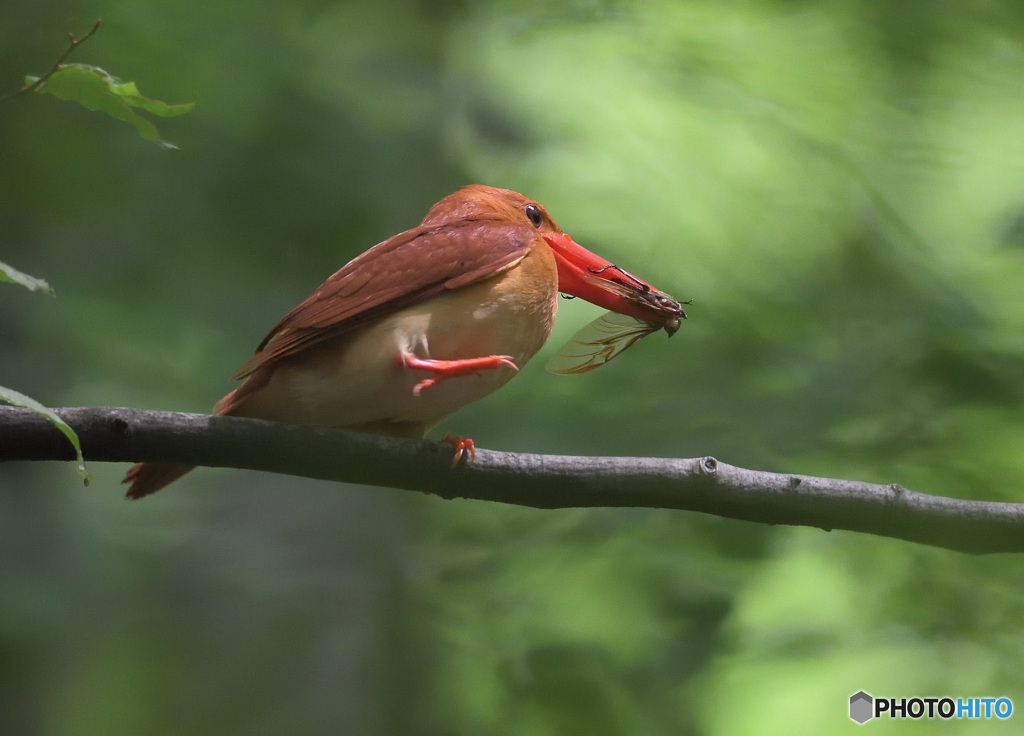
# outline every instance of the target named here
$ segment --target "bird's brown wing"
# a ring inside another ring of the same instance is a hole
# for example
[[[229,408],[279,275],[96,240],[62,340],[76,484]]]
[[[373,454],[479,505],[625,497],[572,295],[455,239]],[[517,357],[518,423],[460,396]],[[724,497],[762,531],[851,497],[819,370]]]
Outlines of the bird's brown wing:
[[[524,257],[537,239],[536,231],[528,226],[498,218],[477,217],[435,226],[421,226],[399,234],[378,244],[355,258],[330,277],[306,299],[277,323],[258,346],[256,354],[233,377],[243,378],[259,369],[292,357],[365,324],[449,290],[460,288],[508,269]]]

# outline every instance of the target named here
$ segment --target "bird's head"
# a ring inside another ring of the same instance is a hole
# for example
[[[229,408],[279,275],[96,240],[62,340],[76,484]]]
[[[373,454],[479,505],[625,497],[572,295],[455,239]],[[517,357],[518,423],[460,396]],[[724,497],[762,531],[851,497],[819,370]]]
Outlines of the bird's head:
[[[507,222],[521,222],[533,229],[554,253],[558,274],[558,291],[568,295],[578,297],[609,310],[635,318],[664,328],[669,335],[673,334],[686,316],[679,301],[616,265],[587,250],[562,231],[544,207],[537,202],[514,191],[481,185],[469,185],[441,200],[426,215],[421,225],[439,225],[455,220],[478,219],[495,219]]]

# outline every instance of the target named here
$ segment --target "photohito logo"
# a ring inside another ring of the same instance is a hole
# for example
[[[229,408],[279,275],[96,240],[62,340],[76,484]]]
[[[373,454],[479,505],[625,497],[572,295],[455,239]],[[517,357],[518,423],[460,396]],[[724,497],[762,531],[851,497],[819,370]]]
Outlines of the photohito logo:
[[[1013,713],[1013,702],[1007,697],[950,698],[946,697],[878,698],[860,690],[849,697],[849,717],[859,724],[863,724],[874,718],[880,718],[886,715],[890,718],[931,719],[1008,719]]]

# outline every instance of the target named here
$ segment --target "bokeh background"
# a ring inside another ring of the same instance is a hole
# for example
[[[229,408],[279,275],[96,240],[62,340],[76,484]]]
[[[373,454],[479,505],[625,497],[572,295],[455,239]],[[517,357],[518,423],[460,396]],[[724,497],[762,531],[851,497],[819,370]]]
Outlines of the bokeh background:
[[[580,301],[563,302],[555,335],[543,353],[500,392],[458,413],[443,425],[495,450],[717,458],[754,468],[886,482],[959,498],[1023,501],[1024,457],[1024,4],[1011,0],[953,3],[936,0],[600,0],[483,2],[263,0],[257,2],[13,0],[0,9],[0,95],[49,68],[74,33],[103,17],[103,27],[71,60],[101,66],[166,102],[198,102],[192,114],[156,123],[175,151],[139,139],[128,125],[41,94],[0,102],[0,259],[54,285],[55,300],[0,284],[0,383],[47,403],[207,411],[270,326],[340,265],[370,245],[417,222],[433,202],[469,181],[514,188],[540,200],[578,241],[694,305],[676,337],[652,336],[600,371],[567,379],[542,371],[551,350],[600,311]],[[1024,708],[1024,573],[1014,556],[976,557],[853,533],[771,527],[685,513],[615,509],[542,511],[235,471],[202,469],[150,500],[126,504],[118,482],[126,467],[91,463],[94,484],[85,489],[71,464],[0,466],[0,732],[12,734],[381,734],[460,735],[837,733],[857,727],[846,717],[849,694],[1009,697]],[[989,733],[990,721],[942,724],[949,733]],[[885,723],[886,733],[925,733],[928,723]]]

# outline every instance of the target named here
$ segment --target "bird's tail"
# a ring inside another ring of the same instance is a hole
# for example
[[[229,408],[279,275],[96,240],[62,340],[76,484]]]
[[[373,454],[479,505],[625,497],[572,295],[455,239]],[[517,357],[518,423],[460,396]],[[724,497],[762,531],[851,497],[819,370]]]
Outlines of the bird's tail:
[[[121,483],[130,485],[126,495],[130,499],[138,499],[156,492],[193,470],[196,466],[176,463],[156,462],[143,462],[135,465],[128,471]],[[230,403],[237,391],[232,391],[218,402],[213,413],[223,414],[225,409],[231,409]]]
[[[138,499],[150,494],[154,493],[193,470],[195,466],[182,464],[154,462],[137,463],[128,472],[122,482],[130,485],[126,495],[130,499]]]
[[[197,466],[184,464],[157,462],[143,462],[135,465],[128,472],[122,482],[130,485],[126,495],[130,499],[138,499],[158,491],[193,470]],[[269,378],[270,371],[255,371],[237,388],[218,401],[214,408],[214,415],[234,415],[238,413],[249,396],[264,386]]]

